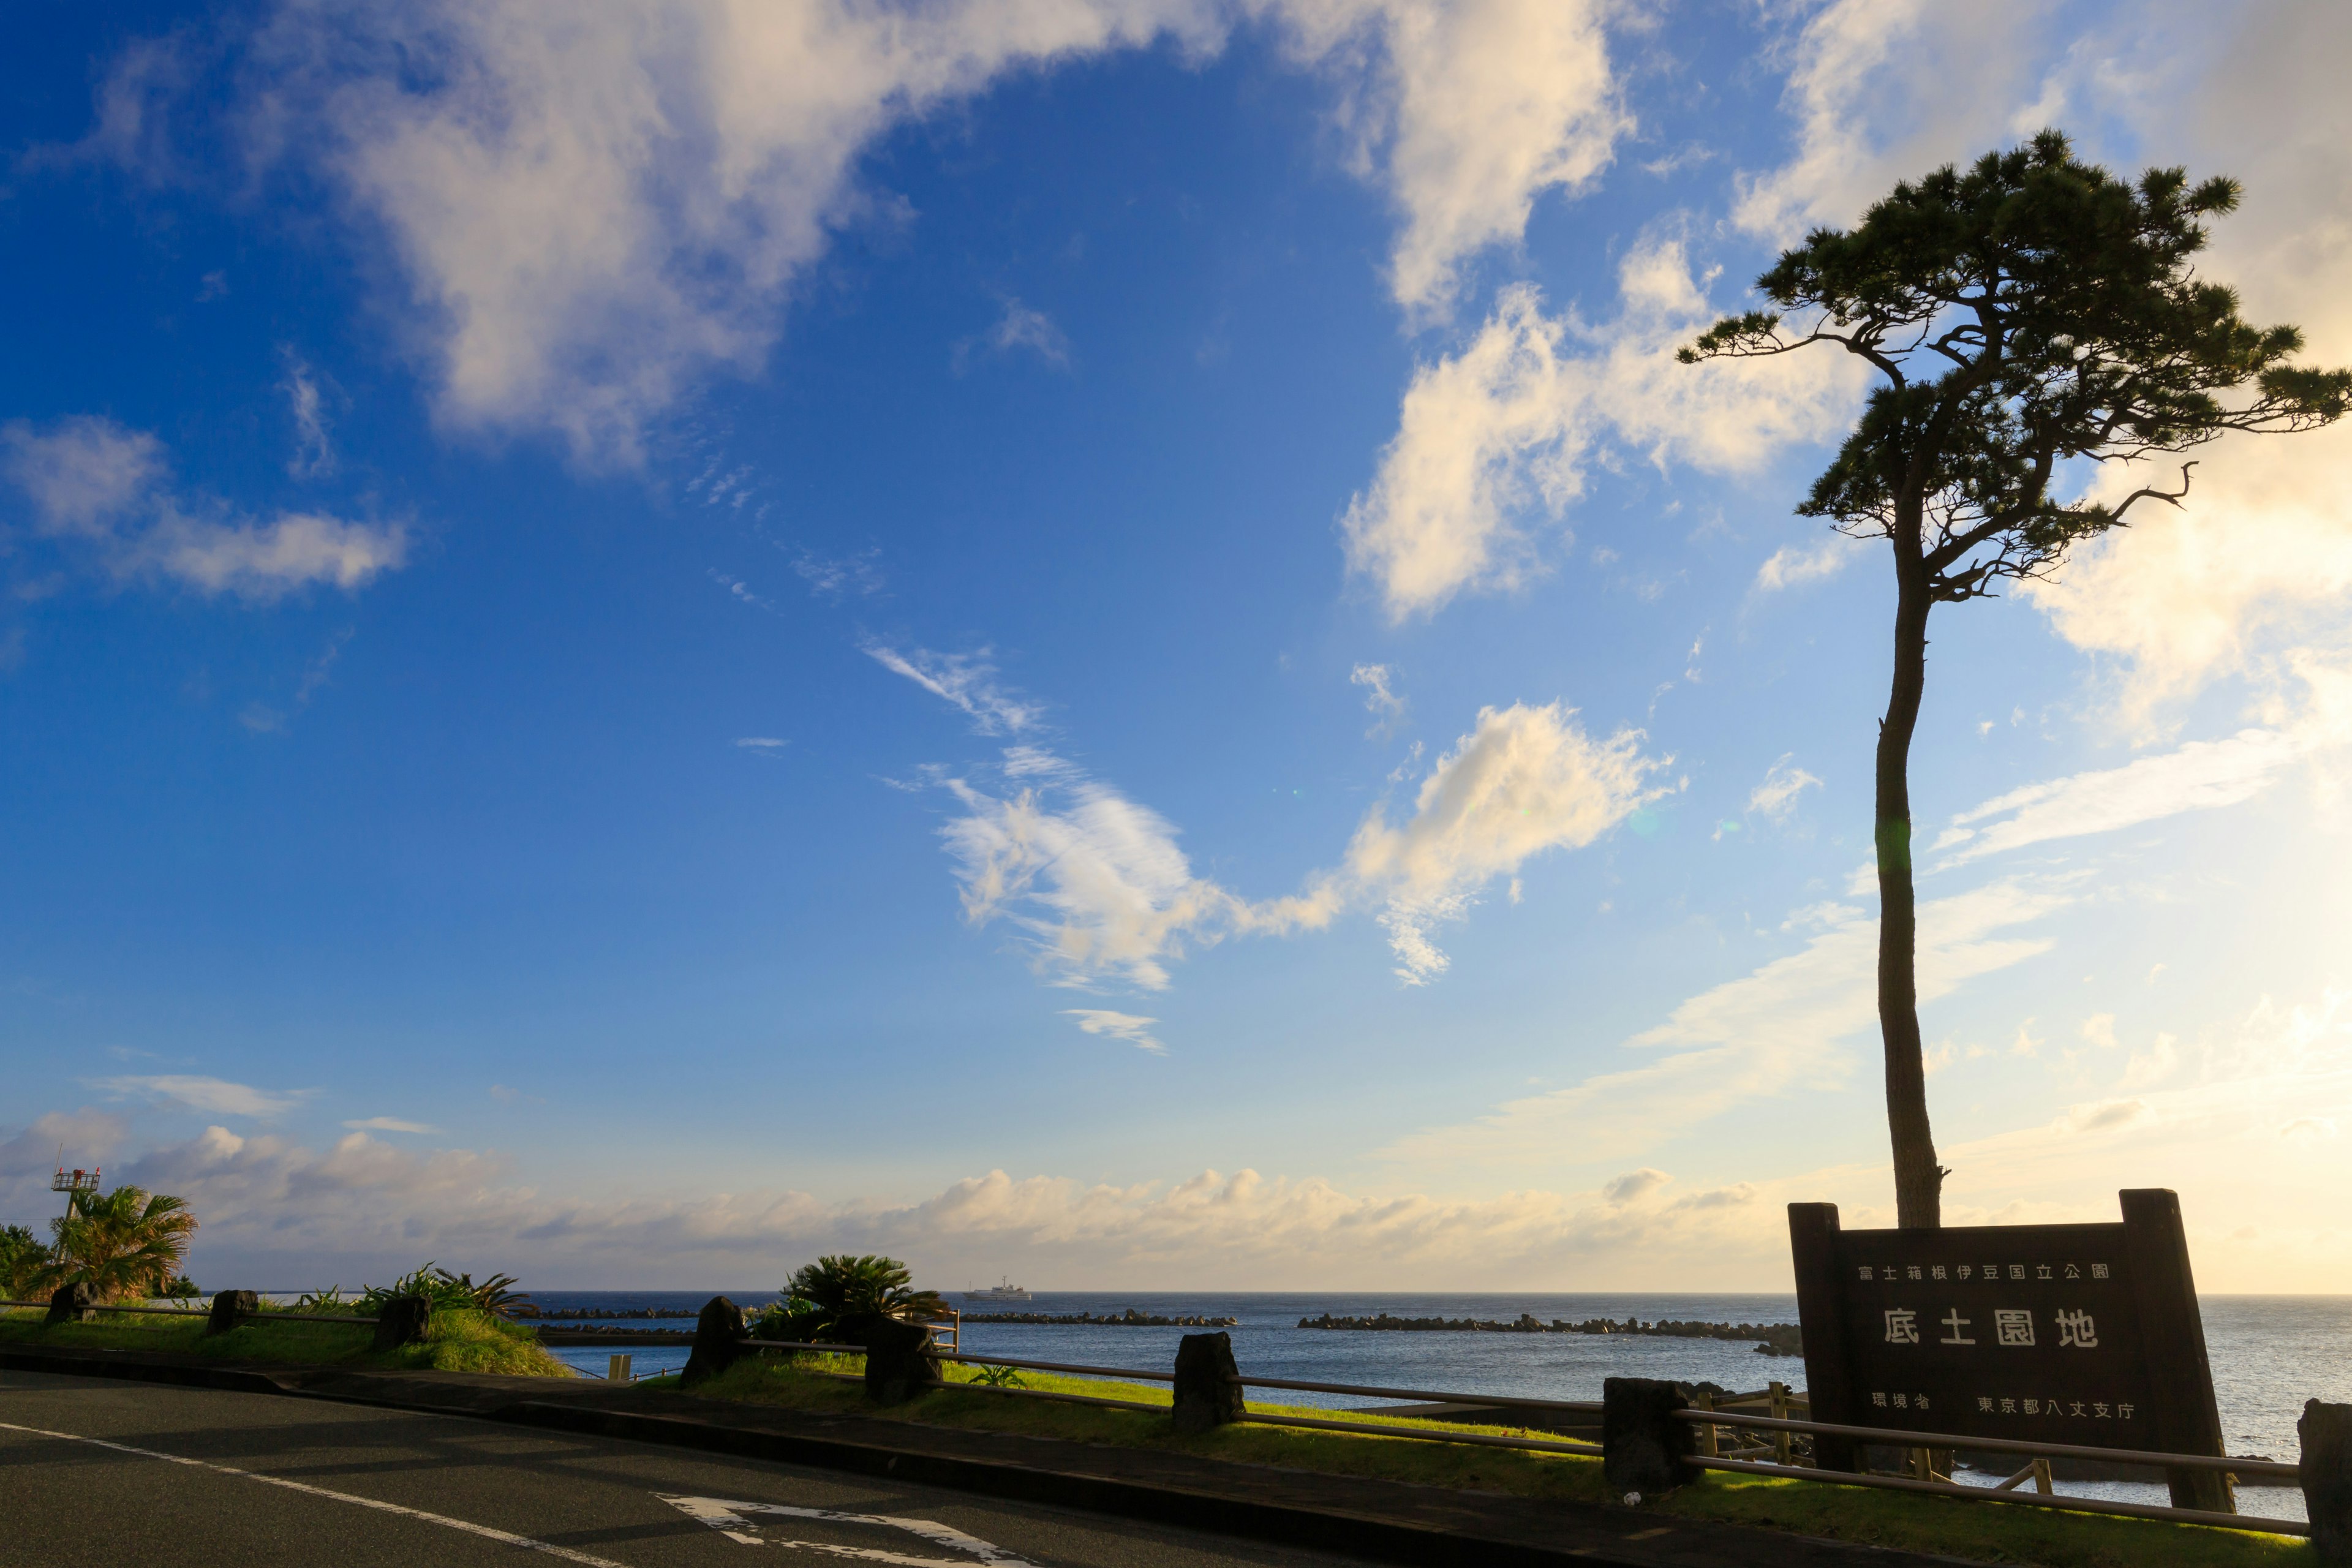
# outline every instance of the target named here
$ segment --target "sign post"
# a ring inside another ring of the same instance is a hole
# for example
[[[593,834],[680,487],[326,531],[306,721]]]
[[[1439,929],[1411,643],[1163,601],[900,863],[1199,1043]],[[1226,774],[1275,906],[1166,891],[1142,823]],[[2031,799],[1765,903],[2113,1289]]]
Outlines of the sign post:
[[[1812,1418],[1815,1422],[2217,1457],[2225,1452],[2177,1196],[2165,1189],[2124,1191],[2121,1224],[1842,1231],[1833,1204],[1790,1204],[1790,1222]],[[2234,1512],[2226,1478],[2217,1471],[2168,1470],[2173,1506]],[[1853,1441],[1818,1436],[1816,1461],[1823,1468],[1859,1470],[1861,1456]]]

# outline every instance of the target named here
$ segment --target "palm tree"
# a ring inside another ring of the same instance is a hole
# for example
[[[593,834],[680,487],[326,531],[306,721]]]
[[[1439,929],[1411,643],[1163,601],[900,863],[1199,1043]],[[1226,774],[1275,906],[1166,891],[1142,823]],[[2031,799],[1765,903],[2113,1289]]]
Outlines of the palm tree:
[[[92,1191],[73,1194],[67,1215],[51,1223],[56,1240],[50,1259],[36,1273],[36,1288],[46,1291],[84,1281],[95,1288],[102,1302],[141,1298],[158,1293],[179,1273],[196,1221],[181,1198],[126,1185],[102,1196]]]

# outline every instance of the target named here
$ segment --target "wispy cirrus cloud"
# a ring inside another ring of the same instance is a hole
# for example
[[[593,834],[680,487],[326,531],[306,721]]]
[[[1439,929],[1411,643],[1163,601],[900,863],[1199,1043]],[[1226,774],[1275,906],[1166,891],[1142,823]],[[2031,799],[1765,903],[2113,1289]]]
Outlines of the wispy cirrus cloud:
[[[1016,735],[1040,726],[1045,710],[1044,704],[1019,695],[997,680],[998,672],[985,648],[968,654],[939,654],[919,647],[904,653],[879,643],[868,643],[863,650],[882,666],[957,707],[972,721],[974,729],[982,735]]]
[[[1793,812],[1798,798],[1805,789],[1821,787],[1822,780],[1802,768],[1793,765],[1793,753],[1784,753],[1769,768],[1765,776],[1752,791],[1748,801],[1748,810],[1775,821],[1783,821]]]
[[[1811,912],[1821,928],[1797,951],[1685,1000],[1661,1023],[1624,1042],[1634,1050],[1665,1053],[1643,1064],[1596,1074],[1570,1087],[1510,1101],[1472,1122],[1414,1133],[1395,1142],[1382,1153],[1400,1162],[1509,1165],[1559,1162],[1562,1148],[1573,1146],[1579,1162],[1611,1163],[1635,1155],[1745,1103],[1841,1084],[1855,1067],[1848,1044],[1874,1027],[1877,921],[1858,909],[1832,905]],[[2021,931],[2072,905],[2078,896],[2063,883],[2011,879],[1928,901],[1919,910],[1918,994],[1923,1004],[1950,994],[1966,981],[2009,967],[2052,948],[2053,938]]]
[[[1367,732],[1368,738],[1382,735],[1391,731],[1403,716],[1407,704],[1391,688],[1396,674],[1389,665],[1378,663],[1357,663],[1351,669],[1350,683],[1366,689],[1365,710],[1373,716],[1374,725]]]
[[[299,1107],[311,1090],[273,1091],[215,1078],[194,1075],[163,1074],[160,1075],[124,1075],[83,1080],[91,1088],[121,1095],[134,1095],[202,1112],[267,1119],[279,1116]]]
[[[958,342],[952,361],[959,374],[967,369],[973,350],[983,347],[1002,355],[1025,350],[1054,367],[1066,369],[1070,362],[1070,346],[1066,336],[1046,313],[1008,295],[1002,301],[998,320],[983,333]]]
[[[346,1129],[362,1131],[386,1131],[411,1134],[430,1134],[437,1130],[427,1124],[385,1116],[378,1116],[363,1119],[346,1121],[342,1124]]]

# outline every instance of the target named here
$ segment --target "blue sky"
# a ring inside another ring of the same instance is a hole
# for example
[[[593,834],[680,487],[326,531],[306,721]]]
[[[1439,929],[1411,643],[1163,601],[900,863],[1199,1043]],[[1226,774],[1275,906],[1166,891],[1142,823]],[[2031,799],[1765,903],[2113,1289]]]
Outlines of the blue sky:
[[[1870,969],[1869,754],[1886,683],[1887,563],[1790,514],[1864,384],[1828,361],[1687,370],[1670,354],[1810,223],[1847,223],[1893,181],[2058,122],[2097,158],[2234,172],[2248,190],[2210,258],[2259,318],[2301,321],[2318,363],[2352,360],[2343,21],[2322,5],[1989,7],[1969,27],[1907,5],[1522,5],[1505,0],[1087,0],[775,7],[606,0],[555,29],[534,5],[49,8],[11,60],[0,218],[15,330],[0,341],[0,1204],[37,1221],[56,1154],[193,1198],[198,1276],[296,1285],[439,1259],[550,1285],[756,1280],[833,1246],[893,1250],[943,1281],[1012,1271],[1036,1285],[1778,1289],[1788,1199],[1889,1222]],[[2343,952],[2351,535],[2339,434],[2211,450],[2189,508],[2106,542],[2030,596],[1938,612],[1916,780],[1933,1105],[1957,1223],[2107,1216],[2119,1185],[2179,1187],[2205,1280],[2226,1289],[2352,1289],[2352,1235],[2310,1192],[2341,1181],[2352,1089]]]

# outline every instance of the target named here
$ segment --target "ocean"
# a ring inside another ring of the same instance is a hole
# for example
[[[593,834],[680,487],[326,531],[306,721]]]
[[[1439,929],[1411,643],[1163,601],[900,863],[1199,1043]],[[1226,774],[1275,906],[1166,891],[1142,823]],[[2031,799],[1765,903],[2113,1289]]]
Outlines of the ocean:
[[[1802,1388],[1802,1360],[1759,1354],[1747,1342],[1621,1336],[1299,1330],[1300,1317],[1378,1315],[1513,1320],[1672,1319],[1744,1323],[1795,1322],[1793,1295],[1040,1292],[1028,1303],[952,1302],[970,1310],[1109,1314],[1131,1308],[1160,1315],[1234,1316],[1234,1356],[1245,1374],[1446,1392],[1598,1400],[1605,1376],[1638,1375],[1756,1389],[1775,1379]],[[2212,1296],[2200,1301],[2229,1452],[2293,1461],[2299,1454],[2294,1426],[2305,1398],[2352,1402],[2352,1297]],[[965,1323],[967,1352],[1116,1367],[1167,1370],[1186,1329]],[[721,1292],[751,1310],[775,1298],[772,1289],[720,1291],[537,1291],[532,1298],[545,1309],[695,1309]],[[2300,1492],[2266,1487],[2242,1495],[2242,1512],[2303,1519]],[[2063,1482],[2062,1492],[2145,1501],[2166,1501],[2161,1487],[2116,1482]],[[685,1347],[646,1347],[632,1353],[634,1370],[642,1374],[684,1364]],[[600,1346],[551,1352],[585,1375],[604,1376],[608,1351]],[[1281,1403],[1341,1408],[1381,1401],[1283,1391]],[[670,1319],[640,1325],[690,1329],[690,1322]]]

